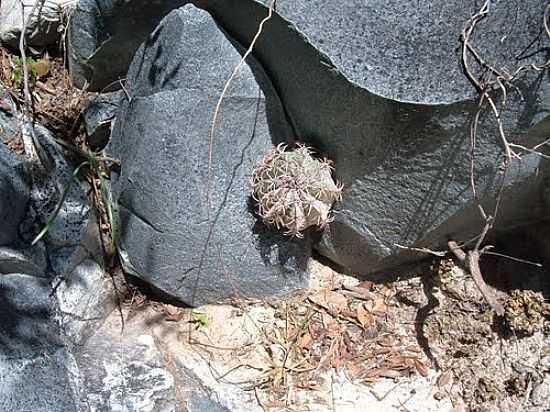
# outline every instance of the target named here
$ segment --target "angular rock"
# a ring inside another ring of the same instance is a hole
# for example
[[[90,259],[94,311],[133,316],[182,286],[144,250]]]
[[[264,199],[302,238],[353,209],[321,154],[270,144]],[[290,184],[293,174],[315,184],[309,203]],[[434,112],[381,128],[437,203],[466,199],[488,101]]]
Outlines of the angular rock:
[[[306,265],[309,255],[308,240],[293,240],[274,232],[257,221],[250,207],[249,180],[255,162],[275,144],[292,136],[277,95],[258,67],[255,78],[248,65],[244,65],[225,98],[220,110],[213,149],[208,204],[207,194],[209,130],[216,104],[225,82],[242,57],[207,13],[189,5],[171,13],[159,26],[136,55],[129,73],[128,88],[131,100],[123,105],[115,126],[110,150],[121,160],[121,173],[116,190],[122,222],[121,246],[127,255],[126,267],[159,289],[191,305],[218,301],[231,296],[265,297],[289,292],[307,285]]]
[[[27,25],[26,30],[26,41],[29,46],[42,47],[55,44],[60,38],[64,28],[62,24],[63,20],[63,15],[75,2],[75,0],[45,0],[42,7],[38,7],[33,11],[33,16]],[[0,40],[4,43],[14,48],[18,48],[20,36],[23,28],[22,6],[24,10],[24,17],[25,21],[29,18],[31,11],[39,0],[3,0],[0,5]]]
[[[354,272],[367,273],[422,257],[395,246],[443,247],[449,237],[464,241],[479,233],[482,223],[471,192],[469,174],[469,131],[471,119],[477,108],[477,93],[462,70],[460,36],[466,21],[479,11],[482,2],[465,5],[457,0],[438,5],[425,4],[421,7],[396,1],[354,1],[329,3],[316,1],[279,1],[273,16],[264,29],[253,51],[278,91],[289,119],[300,139],[320,149],[336,162],[335,174],[347,187],[334,223],[323,237],[319,250],[334,261]],[[491,3],[489,15],[479,23],[470,40],[488,61],[511,72],[522,64],[544,62],[545,37],[540,35],[544,5],[540,0],[529,0],[518,5],[511,2]],[[522,77],[517,85],[525,100],[509,89],[506,111],[502,115],[507,134],[525,146],[543,141],[550,127],[549,104],[550,88],[547,79],[538,73]],[[499,216],[498,229],[506,230],[542,217],[539,181],[545,176],[536,173],[540,162],[536,157],[525,156],[507,175],[505,198]],[[266,14],[268,0],[227,1],[195,0],[195,4],[209,11],[220,26],[242,45],[248,45]],[[476,150],[476,188],[489,210],[503,176],[499,173],[502,151],[494,119],[486,110],[481,119]],[[99,60],[108,60],[100,48],[136,47],[114,36],[106,40],[109,47],[89,44]],[[142,2],[132,1],[125,10],[132,16],[154,13],[153,21],[164,11],[152,11]],[[97,18],[91,25],[106,38]],[[112,23],[121,18],[122,12],[112,14]],[[472,63],[473,72],[479,74],[481,68]],[[103,82],[115,80],[112,75]]]
[[[78,166],[68,162],[61,147],[50,132],[38,124],[35,128],[35,134],[52,161],[53,169],[46,174],[34,172],[33,176],[34,182],[31,194],[33,201],[33,207],[45,224],[54,211],[63,193],[67,191],[66,196],[56,217],[44,238],[46,243],[50,249],[74,248],[80,244],[82,233],[87,221],[90,207],[86,194],[85,187],[72,175]]]
[[[69,70],[74,86],[92,91],[99,91],[108,86],[117,89],[121,86],[114,83],[118,80],[126,78],[128,68],[137,49],[167,13],[176,8],[186,4],[187,0],[176,0],[157,2],[152,2],[148,0],[134,0],[130,1],[114,0],[80,0],[77,5],[71,17],[68,34],[68,58]]]
[[[86,402],[92,411],[128,411],[177,412],[175,395],[174,378],[169,371],[164,368],[162,358],[156,347],[152,336],[145,334],[138,336],[132,334],[123,337],[121,329],[112,329],[107,326],[97,332],[77,354],[77,361],[83,377],[83,386]]]
[[[531,394],[531,402],[536,406],[545,407],[545,406],[550,398],[550,378],[546,377],[546,379],[541,383],[536,386],[533,390]]]
[[[173,411],[204,412],[255,411],[259,409],[242,399],[243,391],[232,385],[225,394],[218,393],[211,389],[188,366],[197,363],[177,350],[182,341],[173,323],[158,322],[158,313],[145,308],[134,314],[131,308],[123,308],[123,313],[114,310],[92,337],[77,349],[75,357],[81,372],[83,398],[92,411],[101,411],[105,410],[166,412]],[[227,408],[223,405],[237,398],[244,408]],[[123,316],[125,320],[123,325],[121,320]]]
[[[38,412],[61,411],[77,411],[79,402],[78,390],[74,376],[74,359],[63,345],[59,328],[54,320],[54,308],[50,299],[50,287],[47,280],[21,274],[0,275],[0,296],[2,303],[0,307],[0,369],[2,380],[0,387],[0,411],[34,411]]]
[[[459,40],[464,23],[482,6],[454,1],[420,7],[412,3],[378,1],[366,2],[357,0],[346,2],[277,2],[277,12],[265,27],[254,53],[276,86],[286,111],[299,137],[323,151],[335,162],[335,176],[346,185],[342,202],[338,208],[335,221],[323,237],[319,250],[334,261],[354,272],[365,274],[425,256],[400,249],[397,245],[437,248],[444,247],[450,237],[464,242],[480,232],[482,224],[470,187],[470,125],[477,106],[477,93],[462,73]],[[507,67],[510,72],[528,61],[515,58],[529,55],[529,63],[544,63],[544,36],[540,36],[544,4],[536,0],[519,3],[508,2],[491,3],[491,10],[472,37],[472,41],[493,64]],[[517,85],[526,99],[522,102],[517,93],[509,90],[506,110],[502,117],[507,134],[524,145],[534,144],[550,128],[549,81],[539,73],[524,76]],[[507,172],[504,197],[495,228],[505,230],[543,217],[538,157],[525,156]],[[485,110],[478,129],[475,177],[477,192],[489,211],[503,176],[499,172],[503,154],[494,117]],[[231,0],[222,2],[198,1],[232,37],[245,46],[249,44],[267,10],[260,2]]]
[[[18,228],[26,213],[30,195],[24,170],[24,165],[22,161],[18,156],[11,152],[3,142],[0,142],[0,246],[14,243],[18,237]],[[3,116],[0,116],[0,127],[2,127],[2,140],[10,137],[5,135]]]
[[[92,259],[86,258],[81,262],[61,281],[56,289],[56,294],[58,305],[58,323],[62,325],[65,336],[72,344],[81,344],[95,332],[105,319],[116,307],[117,291],[111,278],[106,275],[102,267]]]
[[[47,269],[47,262],[44,248],[32,248],[20,250],[4,247],[0,247],[0,274],[24,273],[31,276],[40,277],[47,277],[46,273]]]
[[[87,140],[91,148],[96,149],[103,149],[107,144],[110,136],[112,123],[114,122],[117,111],[120,105],[121,101],[125,96],[121,90],[117,92],[107,93],[98,95],[90,101],[83,114],[86,127]]]

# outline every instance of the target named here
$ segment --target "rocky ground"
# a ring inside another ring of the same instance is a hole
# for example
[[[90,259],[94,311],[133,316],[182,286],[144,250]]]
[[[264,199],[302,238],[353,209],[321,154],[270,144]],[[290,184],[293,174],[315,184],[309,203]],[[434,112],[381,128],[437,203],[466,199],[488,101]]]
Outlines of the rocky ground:
[[[232,304],[202,306],[195,309],[186,309],[156,301],[137,289],[132,289],[123,305],[121,313],[114,311],[102,329],[114,334],[124,330],[120,338],[126,342],[118,351],[123,356],[125,344],[149,339],[167,365],[182,361],[201,384],[217,394],[220,403],[230,410],[249,411],[346,411],[369,410],[422,411],[498,411],[518,409],[541,412],[547,409],[550,386],[550,306],[543,300],[542,290],[500,293],[508,312],[505,320],[496,318],[467,274],[449,259],[420,265],[390,282],[378,283],[345,276],[318,262],[312,264],[316,279],[312,289],[284,300],[267,302],[235,299]],[[534,272],[528,282],[543,284],[545,272]]]

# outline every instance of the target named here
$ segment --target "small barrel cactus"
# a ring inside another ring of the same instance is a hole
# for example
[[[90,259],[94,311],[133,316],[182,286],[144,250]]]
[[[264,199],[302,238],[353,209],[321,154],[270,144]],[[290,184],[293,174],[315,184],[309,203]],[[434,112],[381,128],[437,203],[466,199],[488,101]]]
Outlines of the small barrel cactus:
[[[287,150],[286,145],[280,144],[259,161],[254,170],[251,182],[253,197],[257,202],[259,215],[266,224],[274,225],[279,229],[286,229],[285,235],[302,237],[302,233],[306,228],[316,225],[322,228],[332,221],[331,208],[335,201],[341,199],[342,185],[335,183],[331,175],[332,168],[328,160],[319,160],[312,157],[310,148],[299,144],[294,150]]]

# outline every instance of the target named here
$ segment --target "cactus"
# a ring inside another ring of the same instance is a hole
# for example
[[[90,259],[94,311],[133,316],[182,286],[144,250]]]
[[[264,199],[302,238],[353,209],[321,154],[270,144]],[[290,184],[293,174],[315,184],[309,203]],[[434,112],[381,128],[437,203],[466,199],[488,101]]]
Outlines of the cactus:
[[[294,150],[287,150],[286,145],[280,144],[257,163],[251,179],[252,195],[258,206],[258,213],[264,223],[276,226],[279,229],[286,229],[285,235],[303,237],[302,232],[307,228],[315,225],[322,228],[332,221],[331,210],[333,203],[340,199],[343,186],[334,182],[331,175],[332,166],[328,160],[319,160],[312,157],[310,148],[299,144]]]

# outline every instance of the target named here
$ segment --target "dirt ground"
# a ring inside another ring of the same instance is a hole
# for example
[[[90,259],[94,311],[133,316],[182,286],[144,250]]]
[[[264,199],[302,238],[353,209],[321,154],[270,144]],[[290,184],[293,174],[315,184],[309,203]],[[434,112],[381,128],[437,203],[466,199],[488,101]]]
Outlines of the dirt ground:
[[[506,308],[505,319],[496,319],[470,277],[450,259],[412,267],[408,273],[382,285],[345,276],[318,262],[311,264],[317,280],[311,290],[276,302],[235,302],[231,305],[210,305],[191,310],[151,301],[136,292],[126,304],[129,322],[156,316],[155,334],[171,347],[170,352],[180,354],[195,372],[213,390],[222,393],[238,390],[250,395],[263,411],[350,411],[369,410],[408,411],[549,411],[550,404],[550,312],[541,290],[494,291]],[[523,276],[531,285],[545,281],[545,272],[536,270],[529,276]]]

